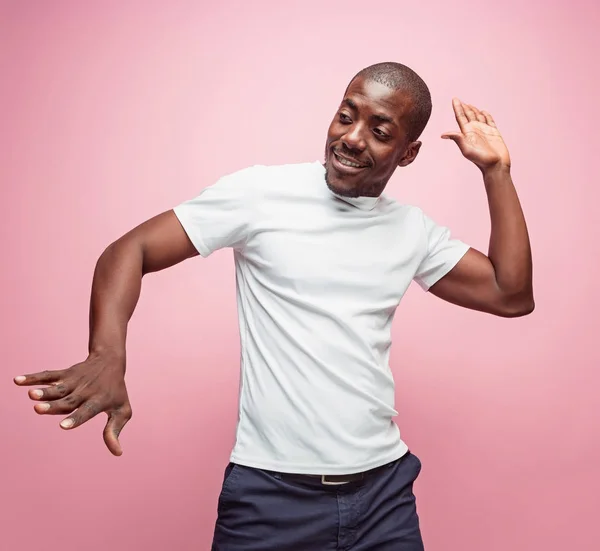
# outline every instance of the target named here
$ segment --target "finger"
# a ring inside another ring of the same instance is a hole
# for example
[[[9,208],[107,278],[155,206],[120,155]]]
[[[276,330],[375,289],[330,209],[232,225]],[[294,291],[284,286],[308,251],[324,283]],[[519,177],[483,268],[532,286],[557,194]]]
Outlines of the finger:
[[[34,405],[34,409],[37,413],[47,415],[55,415],[72,413],[76,409],[81,406],[84,401],[84,398],[77,394],[70,394],[61,399],[52,401],[45,401],[42,403],[38,403]]]
[[[46,401],[57,400],[63,398],[68,395],[72,391],[62,382],[46,388],[34,389],[29,390],[28,393],[29,397],[33,400],[42,400]]]
[[[457,145],[461,152],[463,152],[465,148],[465,137],[462,133],[452,132],[447,132],[440,136],[444,139],[448,139],[454,141]]]
[[[46,371],[30,374],[18,376],[14,378],[15,384],[22,386],[50,384],[56,383],[61,381],[65,374],[66,370],[58,370],[52,371],[46,370]]]
[[[131,418],[131,409],[130,408],[113,412],[109,416],[107,423],[103,432],[103,438],[106,445],[109,450],[113,455],[118,456],[122,455],[123,451],[119,441],[119,437],[122,430],[127,423]]]
[[[478,121],[485,124],[486,122],[485,116],[482,113],[479,109],[472,105],[468,106],[472,109],[476,117],[477,121]]]
[[[469,122],[472,122],[477,120],[475,113],[469,104],[463,103],[463,107],[464,111],[466,117]]]
[[[460,145],[464,139],[464,135],[460,133],[456,132],[447,132],[441,135],[442,140],[443,139],[449,139],[454,141],[458,144]]]
[[[496,124],[492,116],[489,112],[485,111],[481,111],[484,116],[487,124],[495,128],[497,128]]]
[[[60,426],[65,429],[73,429],[85,423],[103,411],[103,407],[93,400],[87,400],[78,407],[77,411],[68,417],[61,421]]]
[[[453,98],[452,102],[456,120],[458,124],[461,131],[464,131],[464,126],[468,123],[468,119],[465,114],[462,102],[457,98]]]

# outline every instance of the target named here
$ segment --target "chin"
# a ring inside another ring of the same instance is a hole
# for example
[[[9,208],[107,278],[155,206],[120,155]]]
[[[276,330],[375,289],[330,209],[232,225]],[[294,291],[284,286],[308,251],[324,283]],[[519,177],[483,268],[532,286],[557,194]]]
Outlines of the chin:
[[[359,187],[343,179],[334,177],[331,170],[327,167],[325,175],[326,184],[330,190],[338,195],[346,197],[360,197],[360,192]]]

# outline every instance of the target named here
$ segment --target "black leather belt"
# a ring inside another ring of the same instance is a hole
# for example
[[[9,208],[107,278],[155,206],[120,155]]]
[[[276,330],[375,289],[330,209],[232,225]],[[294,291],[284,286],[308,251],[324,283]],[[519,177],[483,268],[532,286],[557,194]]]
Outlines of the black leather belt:
[[[345,475],[320,475],[304,474],[278,473],[282,479],[293,480],[304,483],[308,482],[312,483],[319,482],[323,485],[332,486],[344,485],[353,482],[358,482],[363,480],[369,476],[390,467],[406,458],[411,453],[407,451],[401,458],[381,466],[362,472]]]

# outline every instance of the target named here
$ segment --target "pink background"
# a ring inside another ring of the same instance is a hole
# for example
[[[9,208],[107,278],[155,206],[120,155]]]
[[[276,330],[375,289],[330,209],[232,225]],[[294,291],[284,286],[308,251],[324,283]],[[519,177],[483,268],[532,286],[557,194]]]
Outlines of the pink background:
[[[14,386],[11,378],[21,373],[66,367],[86,357],[89,290],[94,263],[105,246],[136,224],[193,196],[223,174],[256,163],[311,161],[322,157],[326,129],[350,77],[361,67],[383,60],[398,60],[416,69],[433,90],[434,110],[417,163],[395,174],[387,192],[403,201],[415,203],[477,248],[488,250],[488,208],[478,172],[441,133],[455,128],[450,102],[453,95],[493,112],[513,157],[513,173],[528,219],[534,253],[537,310],[529,317],[509,321],[459,309],[411,287],[396,317],[392,358],[403,437],[425,465],[416,489],[427,551],[597,550],[600,494],[598,307],[598,189],[600,8],[593,1],[415,2],[383,1],[225,2],[209,7],[200,2],[12,1],[0,3],[0,157],[2,257],[0,314],[2,351],[0,549],[9,551],[192,550],[209,548],[221,480],[235,432],[239,348],[231,251],[221,251],[208,260],[195,259],[146,279],[141,300],[130,327],[127,380],[135,417],[122,434],[124,457],[111,457],[101,438],[104,414],[70,434],[57,427],[61,417],[37,417],[25,391]]]

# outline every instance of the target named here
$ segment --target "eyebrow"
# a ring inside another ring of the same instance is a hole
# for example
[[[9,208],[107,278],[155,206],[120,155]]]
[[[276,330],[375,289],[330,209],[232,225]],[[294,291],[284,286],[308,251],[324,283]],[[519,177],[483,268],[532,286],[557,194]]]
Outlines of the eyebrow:
[[[391,124],[397,126],[396,122],[389,116],[382,114],[374,114],[370,117],[380,122],[386,122]],[[341,102],[357,112],[359,110],[357,105],[352,99],[346,98]]]

